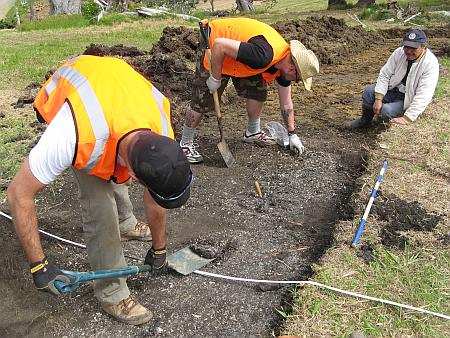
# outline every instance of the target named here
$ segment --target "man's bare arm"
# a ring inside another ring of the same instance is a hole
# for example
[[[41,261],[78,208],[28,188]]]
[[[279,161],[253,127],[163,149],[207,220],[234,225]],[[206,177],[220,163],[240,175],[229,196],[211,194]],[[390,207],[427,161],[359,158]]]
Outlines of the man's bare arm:
[[[291,132],[295,131],[295,112],[294,114],[293,104],[291,96],[291,86],[285,87],[278,85],[279,100],[280,104],[281,113],[283,120],[288,132]]]
[[[217,38],[214,42],[213,47],[211,51],[211,73],[214,78],[218,80],[221,79],[221,75],[222,67],[224,60],[226,56],[236,59],[239,49],[240,41],[238,41],[226,38]]]
[[[147,190],[145,190],[144,195],[144,205],[152,236],[152,245],[154,249],[161,249],[166,247],[166,209],[163,208],[156,203]]]
[[[7,199],[11,211],[16,232],[18,236],[27,258],[30,263],[39,261],[44,258],[44,253],[41,244],[38,229],[35,203],[34,199],[36,194],[46,186],[34,177],[29,167],[28,159],[26,159],[7,189]]]

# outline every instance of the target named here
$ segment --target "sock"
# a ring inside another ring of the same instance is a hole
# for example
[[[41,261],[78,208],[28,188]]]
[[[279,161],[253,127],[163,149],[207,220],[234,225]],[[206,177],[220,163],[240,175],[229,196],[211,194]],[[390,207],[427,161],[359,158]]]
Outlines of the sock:
[[[249,117],[247,129],[247,134],[255,134],[260,132],[260,119],[259,117],[255,119],[250,119]]]
[[[182,132],[182,136],[180,144],[185,145],[192,145],[194,140],[196,129],[197,128],[192,128],[185,125],[184,124]]]

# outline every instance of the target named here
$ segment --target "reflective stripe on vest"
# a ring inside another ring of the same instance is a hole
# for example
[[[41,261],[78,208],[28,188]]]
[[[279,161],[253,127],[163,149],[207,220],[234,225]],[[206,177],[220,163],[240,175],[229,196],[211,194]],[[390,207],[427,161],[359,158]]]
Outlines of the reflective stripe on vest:
[[[160,133],[164,136],[168,136],[169,125],[170,123],[167,119],[167,118],[164,107],[164,99],[166,99],[162,93],[154,86],[153,86],[152,90],[152,94],[156,101],[158,105],[160,113],[162,129],[162,133]]]
[[[104,115],[103,109],[89,83],[88,79],[71,67],[61,67],[56,73],[61,77],[65,79],[75,88],[77,88],[77,92],[80,99],[84,106],[84,109],[89,117],[91,127],[96,141],[94,147],[86,164],[85,169],[89,170],[93,168],[99,159],[108,138],[104,136],[109,135],[109,128]]]

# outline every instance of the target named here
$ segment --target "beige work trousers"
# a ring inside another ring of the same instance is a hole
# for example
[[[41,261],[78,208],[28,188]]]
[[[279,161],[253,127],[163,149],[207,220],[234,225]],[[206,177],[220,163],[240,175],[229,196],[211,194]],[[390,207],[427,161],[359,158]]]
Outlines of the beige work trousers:
[[[132,205],[128,193],[128,186],[124,184],[117,184],[103,180],[95,176],[89,175],[85,172],[74,169],[73,171],[78,182],[84,234],[88,252],[88,259],[93,270],[119,268],[127,265],[124,256],[119,234],[134,228],[137,222],[132,209]],[[126,283],[126,278],[113,278],[94,281],[94,293],[98,300],[103,303],[116,304],[129,296],[130,292]]]

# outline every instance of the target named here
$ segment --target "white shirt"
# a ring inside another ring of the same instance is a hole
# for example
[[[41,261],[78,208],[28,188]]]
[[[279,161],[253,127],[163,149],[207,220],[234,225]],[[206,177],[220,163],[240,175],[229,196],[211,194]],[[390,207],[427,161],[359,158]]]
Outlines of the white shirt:
[[[438,81],[439,73],[439,64],[437,59],[431,51],[427,49],[424,55],[418,60],[412,64],[405,86],[404,115],[414,122],[419,115],[423,112],[431,101]],[[407,59],[402,47],[398,47],[391,55],[380,71],[375,90],[375,92],[385,95],[387,91],[399,85],[406,73],[407,67]]]
[[[43,184],[48,184],[55,180],[57,176],[63,172],[67,168],[71,166],[74,157],[76,141],[75,127],[71,111],[67,103],[65,103],[48,126],[38,142],[31,151],[28,158],[31,171],[35,178]]]

